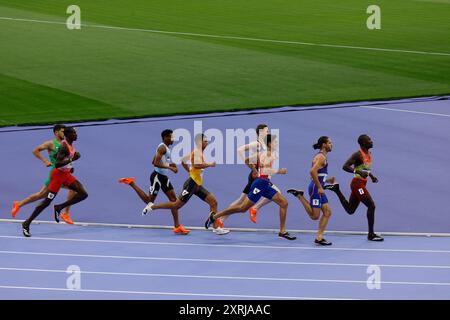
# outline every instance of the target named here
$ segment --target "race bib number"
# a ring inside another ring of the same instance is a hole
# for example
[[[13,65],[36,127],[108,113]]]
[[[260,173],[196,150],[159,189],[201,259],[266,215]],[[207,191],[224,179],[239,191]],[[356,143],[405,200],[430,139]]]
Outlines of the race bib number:
[[[361,187],[358,191],[360,195],[364,195],[364,189],[362,188]]]
[[[47,198],[51,200],[53,200],[55,196],[55,194],[50,192],[49,191]]]
[[[253,193],[253,194],[257,194],[262,190],[257,189],[259,188],[254,188]]]
[[[313,205],[319,205],[320,203],[318,199],[313,199]]]
[[[190,193],[186,190],[183,190],[182,192],[182,196],[185,196]]]

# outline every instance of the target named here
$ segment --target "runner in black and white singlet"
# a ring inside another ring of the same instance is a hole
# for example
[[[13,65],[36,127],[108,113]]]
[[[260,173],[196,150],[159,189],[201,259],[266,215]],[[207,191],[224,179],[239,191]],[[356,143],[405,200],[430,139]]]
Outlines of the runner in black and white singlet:
[[[146,210],[151,211],[161,209],[180,209],[190,200],[193,195],[195,195],[210,206],[210,212],[217,213],[217,201],[213,193],[212,193],[205,188],[203,184],[203,173],[206,168],[215,167],[216,162],[206,163],[203,153],[209,142],[207,137],[203,134],[197,134],[194,139],[195,147],[190,154],[186,155],[182,160],[182,167],[189,173],[189,177],[185,182],[182,190],[175,202],[170,202],[154,204],[151,202],[146,206]],[[219,227],[218,227],[216,223],[215,228],[216,228],[215,233],[218,235],[222,235],[226,234],[230,231]],[[191,162],[189,167],[187,162]]]
[[[119,182],[130,185],[140,198],[145,204],[153,203],[156,199],[159,192],[161,190],[165,193],[170,202],[174,202],[177,200],[175,192],[168,176],[169,172],[177,173],[178,171],[177,166],[171,160],[171,152],[170,147],[173,143],[173,130],[167,129],[161,133],[162,142],[158,146],[152,161],[154,168],[154,170],[150,177],[150,187],[148,195],[139,187],[137,186],[133,177],[119,179]],[[190,231],[185,228],[179,222],[178,208],[172,208],[171,210],[174,222],[174,226],[173,230],[175,234],[187,235]],[[149,211],[146,206],[142,212],[145,216]]]

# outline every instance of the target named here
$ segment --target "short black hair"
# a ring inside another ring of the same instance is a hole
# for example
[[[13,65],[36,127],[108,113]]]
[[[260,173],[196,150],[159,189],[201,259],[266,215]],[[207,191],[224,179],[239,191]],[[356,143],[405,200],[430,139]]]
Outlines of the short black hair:
[[[317,144],[316,142],[313,146],[313,149],[321,149],[323,144],[328,142],[329,138],[329,137],[326,136],[322,136],[318,139]]]
[[[162,139],[166,138],[164,137],[169,137],[173,132],[173,131],[169,129],[166,129],[162,131],[161,134]]]
[[[75,132],[75,128],[73,127],[65,127],[64,134],[65,137],[68,137],[71,133]]]
[[[266,124],[259,124],[256,128],[256,132],[258,136],[261,129],[262,131],[264,128],[268,128],[268,125]]]
[[[53,133],[57,133],[55,132],[62,130],[60,129],[65,129],[66,127],[65,125],[61,124],[58,124],[54,125],[53,129]]]
[[[369,136],[367,134],[363,134],[359,136],[358,139],[358,143],[361,147],[362,145],[363,144],[365,139],[369,139]]]

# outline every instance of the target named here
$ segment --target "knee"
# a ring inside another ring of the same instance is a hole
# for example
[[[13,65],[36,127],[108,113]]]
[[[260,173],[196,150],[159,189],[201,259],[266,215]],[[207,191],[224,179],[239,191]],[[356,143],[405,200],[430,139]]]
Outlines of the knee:
[[[331,217],[332,213],[331,210],[325,210],[323,214],[324,214],[324,216],[328,218]]]
[[[286,199],[282,199],[280,203],[280,207],[286,209],[288,208],[288,201]]]
[[[312,220],[318,220],[320,216],[320,213],[316,214],[313,213],[311,217]]]
[[[211,199],[210,202],[210,206],[213,207],[217,207],[218,204],[216,199]]]
[[[81,193],[80,191],[80,195],[84,201],[87,197],[88,198],[89,195],[88,194],[84,189]]]
[[[180,200],[178,198],[175,202],[175,206],[174,208],[178,210],[179,209],[183,207],[184,204],[185,203]]]

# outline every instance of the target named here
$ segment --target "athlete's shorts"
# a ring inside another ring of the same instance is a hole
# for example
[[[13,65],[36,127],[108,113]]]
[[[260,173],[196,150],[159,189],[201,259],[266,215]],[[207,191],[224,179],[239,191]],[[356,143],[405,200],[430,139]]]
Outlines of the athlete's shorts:
[[[248,177],[248,182],[243,191],[244,194],[248,194],[250,192],[252,184],[255,180],[256,178],[253,177],[253,172],[250,172],[249,176]]]
[[[192,196],[195,195],[204,201],[206,198],[210,193],[207,189],[202,186],[199,186],[192,178],[188,178],[190,179],[186,180],[183,186],[183,189],[178,198],[182,201],[182,202],[187,203]]]
[[[69,186],[77,180],[69,171],[63,171],[56,169],[54,170],[53,170],[50,176],[50,183],[48,187],[49,192],[53,193],[54,194],[58,193],[61,187],[63,186],[67,187]]]
[[[351,192],[352,190],[351,196],[355,197],[360,201],[367,197],[370,197],[370,194],[366,188],[367,180],[368,179],[354,178],[351,182]]]
[[[149,195],[152,196],[157,196],[158,193],[160,189],[165,193],[169,191],[174,189],[170,181],[168,176],[159,173],[155,171],[151,174],[150,179],[150,184]]]
[[[321,195],[319,194],[318,189],[314,182],[315,181],[311,181],[309,185],[308,192],[309,192],[310,200],[310,204],[312,208],[321,208],[324,204],[328,203],[328,200],[325,194]]]
[[[249,200],[253,202],[254,203],[258,202],[261,197],[264,197],[270,200],[279,192],[273,187],[273,184],[269,181],[271,180],[258,178],[252,183],[250,191],[247,196]]]
[[[48,177],[49,178],[45,181],[44,185],[47,187],[49,187],[50,183],[50,181],[51,175],[53,171],[55,168],[53,167],[52,166],[49,172]]]

